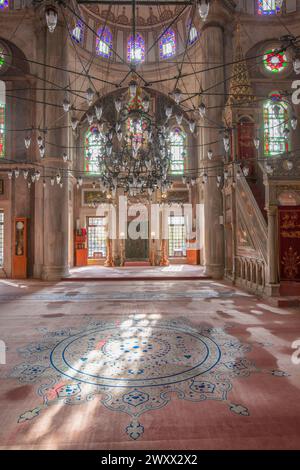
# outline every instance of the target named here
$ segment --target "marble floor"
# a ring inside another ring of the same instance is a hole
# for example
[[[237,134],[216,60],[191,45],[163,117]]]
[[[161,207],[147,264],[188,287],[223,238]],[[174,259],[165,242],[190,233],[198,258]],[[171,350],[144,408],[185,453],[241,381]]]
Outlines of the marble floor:
[[[139,279],[150,279],[179,278],[192,278],[205,277],[203,267],[199,266],[176,264],[164,267],[157,266],[129,267],[131,266],[122,267],[117,267],[109,268],[99,265],[93,265],[81,267],[75,267],[70,270],[70,279],[85,279],[100,278],[104,280],[107,279],[124,279],[128,278]]]
[[[0,334],[1,346],[0,363],[0,449],[247,449],[300,449],[300,366],[292,361],[293,342],[300,339],[300,311],[295,309],[278,309],[264,300],[221,282],[207,280],[186,281],[94,282],[74,281],[51,283],[0,280]]]

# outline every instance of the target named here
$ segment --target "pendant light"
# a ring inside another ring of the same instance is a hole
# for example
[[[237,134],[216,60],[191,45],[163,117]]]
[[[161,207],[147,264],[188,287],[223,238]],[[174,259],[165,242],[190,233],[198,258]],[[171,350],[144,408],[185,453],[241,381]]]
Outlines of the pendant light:
[[[293,130],[296,130],[298,122],[298,120],[296,116],[294,114],[291,119],[291,126]]]
[[[44,158],[45,154],[45,147],[46,146],[43,145],[39,146],[40,157],[43,158]]]
[[[45,11],[46,22],[50,33],[53,33],[57,25],[58,17],[58,15],[56,9],[52,6],[51,5],[47,7]]]
[[[42,144],[43,146],[43,138],[39,135],[37,138],[37,141],[39,148]]]
[[[13,175],[13,174],[12,170],[8,170],[7,176],[8,174],[8,179],[11,180]]]
[[[50,182],[51,186],[54,186],[55,182],[55,180],[53,176],[50,178]]]
[[[135,80],[131,80],[129,84],[129,91],[132,98],[134,98],[136,96],[137,90],[137,82]]]
[[[28,170],[24,169],[26,170],[23,170],[23,174],[25,181],[28,177],[28,172],[29,174]]]
[[[180,125],[182,124],[183,116],[183,114],[176,114],[175,116],[177,124]]]
[[[66,98],[64,98],[62,105],[64,110],[66,113],[69,112],[70,108],[71,108],[71,104],[69,100]]]
[[[212,160],[213,156],[213,151],[212,150],[208,150],[207,155],[209,160]]]
[[[89,87],[86,92],[86,99],[89,106],[91,106],[92,103],[94,98],[94,91]]]
[[[180,101],[181,101],[182,93],[180,89],[176,88],[173,93],[174,99],[177,105],[179,105]]]
[[[206,107],[204,103],[202,102],[199,106],[198,108],[200,116],[202,117],[200,118],[204,118],[204,117],[206,114]]]
[[[102,106],[98,105],[94,105],[96,106],[94,107],[97,120],[100,120],[102,116],[103,110]]]
[[[260,141],[259,137],[255,137],[253,140],[255,148],[257,149],[255,150],[258,150],[260,145]]]
[[[31,142],[31,138],[30,136],[26,136],[24,140],[26,150],[27,149],[29,149]]]
[[[196,122],[195,120],[191,120],[190,122],[189,120],[189,128],[191,133],[194,133],[196,128]]]
[[[72,117],[71,120],[71,126],[73,131],[75,131],[79,123],[79,121],[76,117]]]
[[[121,110],[122,106],[122,102],[118,97],[115,101],[115,107],[117,112],[119,113]]]
[[[66,162],[68,161],[68,156],[66,152],[64,152],[63,155],[63,161]]]
[[[210,3],[209,5],[209,0],[199,0],[198,7],[199,14],[202,21],[206,21],[207,18],[209,13]]]
[[[14,171],[15,178],[17,179],[19,176],[20,172],[18,168],[17,167]]]

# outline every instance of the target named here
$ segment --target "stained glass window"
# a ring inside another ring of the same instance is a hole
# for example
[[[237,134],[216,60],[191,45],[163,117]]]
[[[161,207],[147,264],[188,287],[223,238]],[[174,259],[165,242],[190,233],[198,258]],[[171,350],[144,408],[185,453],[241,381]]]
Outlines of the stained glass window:
[[[105,137],[103,133],[99,132],[98,127],[92,126],[86,134],[85,139],[85,171],[89,173],[94,174],[101,173],[101,161],[104,151],[105,141]]]
[[[184,172],[184,161],[186,153],[186,135],[180,128],[176,128],[171,131],[170,136],[170,140],[171,162],[171,174],[176,175],[182,175]]]
[[[270,50],[268,50],[264,56],[263,62],[266,69],[271,72],[274,73],[278,73],[283,71],[287,66],[287,57],[285,52],[278,52],[274,49]]]
[[[3,9],[8,8],[9,4],[9,1],[7,0],[0,0],[0,9]]]
[[[175,55],[176,53],[176,38],[174,30],[170,29],[168,29],[164,34],[161,39],[159,45],[160,53],[160,57],[163,59],[169,58]]]
[[[288,127],[288,123],[289,117],[287,104],[282,101],[280,95],[274,94],[264,105],[264,152],[266,156],[272,156],[284,153],[289,151],[290,144],[288,139],[285,138],[284,133],[284,129]]]
[[[0,105],[0,157],[4,157],[5,155],[5,105],[1,104]]]
[[[272,15],[276,14],[280,12],[280,5],[279,7],[276,3],[276,0],[258,0],[258,14],[261,15]]]
[[[83,42],[84,30],[84,26],[82,21],[80,20],[78,20],[72,32],[72,39],[79,44],[82,44]]]
[[[99,28],[97,33],[96,44],[96,53],[101,56],[105,58],[111,58],[112,54],[112,33],[109,27],[105,26],[106,27]]]
[[[5,63],[5,58],[3,49],[2,49],[0,45],[0,69],[2,68]]]
[[[184,216],[170,216],[168,221],[169,231],[169,257],[182,257],[186,256],[186,232]]]
[[[194,43],[198,38],[198,32],[195,26],[193,25],[188,27],[189,41],[189,43],[190,45]]]
[[[128,62],[137,63],[143,63],[145,60],[145,42],[142,36],[138,33],[137,33],[135,37],[135,42],[133,36],[132,36],[128,39],[127,48],[127,58]]]

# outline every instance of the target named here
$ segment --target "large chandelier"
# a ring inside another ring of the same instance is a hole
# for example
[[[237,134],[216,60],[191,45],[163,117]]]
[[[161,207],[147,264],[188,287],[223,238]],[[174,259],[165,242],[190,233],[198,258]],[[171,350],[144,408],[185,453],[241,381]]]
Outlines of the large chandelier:
[[[117,190],[121,188],[126,195],[133,196],[144,194],[151,195],[158,190],[164,193],[170,188],[172,184],[168,178],[171,160],[169,119],[173,109],[159,125],[149,111],[150,105],[150,99],[137,85],[134,80],[130,82],[128,92],[121,98],[117,97],[114,103],[117,117],[116,121],[102,123],[94,136],[99,148],[98,161],[100,176],[99,180],[101,190],[106,193],[108,197],[115,197]]]

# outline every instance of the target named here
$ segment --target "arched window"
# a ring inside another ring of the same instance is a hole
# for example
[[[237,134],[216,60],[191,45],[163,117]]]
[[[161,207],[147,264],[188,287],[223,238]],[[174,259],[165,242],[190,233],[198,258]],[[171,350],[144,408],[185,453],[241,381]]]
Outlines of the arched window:
[[[104,136],[100,131],[99,133],[98,127],[92,126],[87,132],[85,136],[85,157],[84,161],[85,163],[84,167],[85,171],[92,174],[96,174],[101,172],[100,166],[103,156],[105,143]]]
[[[290,145],[289,139],[284,134],[284,129],[288,127],[289,114],[287,104],[282,101],[280,95],[274,93],[264,105],[264,152],[266,156],[271,156],[284,153],[289,151]]]
[[[0,0],[0,9],[3,9],[8,8],[9,5],[8,0]]]
[[[169,58],[175,55],[176,53],[176,38],[174,30],[170,29],[168,29],[164,34],[160,40],[159,46],[160,52],[160,58],[163,59]]]
[[[176,175],[182,175],[184,172],[184,161],[186,154],[186,135],[180,128],[176,128],[171,131],[170,136],[170,140],[171,162],[171,174]]]
[[[0,158],[6,157],[5,156],[5,121],[6,105],[5,107],[6,99],[5,82],[1,81],[0,82]]]
[[[97,55],[99,55],[105,58],[110,58],[112,55],[112,34],[110,28],[106,26],[106,27],[99,28],[97,32],[96,45],[96,51]]]
[[[286,69],[287,65],[287,56],[285,52],[284,51],[278,52],[277,53],[275,49],[273,49],[266,51],[266,52],[263,59],[264,67],[269,71],[273,73],[279,73]]]
[[[134,40],[133,36],[132,36],[128,39],[127,48],[127,61],[133,63],[143,63],[145,60],[145,42],[142,36],[138,33],[137,33]]]
[[[83,43],[84,30],[84,26],[82,21],[80,20],[78,20],[76,24],[76,25],[72,31],[72,38],[76,43],[81,44]]]
[[[281,9],[278,5],[276,1],[277,0],[258,0],[257,4],[258,12],[259,15],[273,15],[279,13]]]
[[[193,25],[189,25],[188,28],[188,32],[189,36],[188,40],[190,45],[191,45],[197,41],[198,37],[198,32],[195,26]]]

